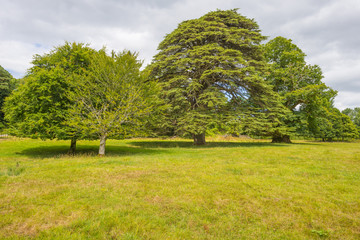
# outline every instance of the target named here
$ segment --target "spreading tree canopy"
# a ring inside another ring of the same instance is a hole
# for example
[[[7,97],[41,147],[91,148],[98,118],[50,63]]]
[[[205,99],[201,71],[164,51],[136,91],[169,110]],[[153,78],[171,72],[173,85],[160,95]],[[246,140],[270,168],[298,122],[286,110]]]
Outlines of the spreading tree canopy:
[[[215,121],[222,115],[226,116],[235,113],[235,109],[239,109],[243,112],[252,107],[255,112],[251,116],[261,115],[265,119],[263,114],[270,113],[275,119],[274,108],[279,104],[271,89],[261,77],[266,65],[264,61],[262,48],[260,43],[266,38],[261,33],[256,22],[241,15],[235,10],[222,11],[218,10],[209,13],[199,18],[182,22],[174,31],[166,36],[159,46],[159,52],[154,58],[152,63],[149,67],[151,79],[157,80],[162,88],[161,98],[170,106],[164,115],[167,120],[163,127],[175,133],[188,133],[193,136],[195,144],[205,144],[205,132],[208,126]],[[261,125],[266,128],[270,125]]]
[[[94,51],[86,45],[79,43],[65,43],[64,45],[57,47],[49,53],[42,55],[36,55],[32,62],[33,66],[29,69],[27,74],[24,79],[24,83],[15,91],[9,97],[5,103],[5,117],[11,126],[10,130],[13,135],[47,139],[72,139],[70,151],[74,151],[78,133],[76,129],[68,125],[65,120],[68,112],[69,106],[73,105],[68,93],[71,88],[71,79],[86,75],[89,64]]]

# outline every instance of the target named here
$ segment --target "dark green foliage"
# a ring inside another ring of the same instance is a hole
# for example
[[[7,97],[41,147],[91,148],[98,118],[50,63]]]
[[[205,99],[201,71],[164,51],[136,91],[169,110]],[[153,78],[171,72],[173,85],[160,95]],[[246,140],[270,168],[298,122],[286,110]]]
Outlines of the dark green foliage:
[[[312,131],[316,138],[320,138],[324,141],[332,141],[336,139],[345,140],[354,139],[359,137],[359,134],[356,125],[351,121],[350,117],[342,113],[337,109],[331,106],[322,105],[315,118],[312,119],[312,124],[313,128]]]
[[[357,126],[358,131],[360,131],[360,108],[358,107],[357,107],[353,109],[347,108],[346,109],[342,111],[342,113],[350,117],[351,121]]]
[[[1,66],[0,67],[0,129],[2,129],[5,125],[3,107],[3,105],[6,97],[8,97],[12,91],[16,88],[17,84],[16,78],[15,80],[12,75]]]
[[[68,93],[71,89],[70,80],[77,76],[86,75],[91,56],[94,51],[86,45],[74,43],[66,43],[62,46],[57,47],[49,53],[41,56],[37,54],[32,62],[33,66],[29,69],[24,81],[25,83],[18,88],[6,101],[5,106],[6,119],[11,124],[11,130],[12,135],[46,139],[77,139],[77,134],[76,129],[68,126],[65,121],[69,105],[73,104],[69,97]]]
[[[0,67],[0,75],[1,79],[9,79],[13,78],[11,74],[1,66]]]
[[[265,38],[261,34],[256,22],[241,15],[234,10],[223,11],[219,10],[207,14],[200,18],[182,22],[174,31],[166,36],[159,46],[160,51],[155,57],[149,68],[151,72],[151,79],[158,81],[162,88],[161,97],[169,107],[162,116],[162,129],[166,129],[167,133],[180,135],[189,134],[193,136],[195,144],[205,144],[204,134],[210,125],[233,119],[249,126],[254,120],[243,122],[243,116],[250,117],[248,113],[251,108],[252,118],[259,119],[258,115],[269,123],[269,116],[278,111],[277,99],[270,88],[261,77],[266,65],[263,58],[262,48],[260,44]]]

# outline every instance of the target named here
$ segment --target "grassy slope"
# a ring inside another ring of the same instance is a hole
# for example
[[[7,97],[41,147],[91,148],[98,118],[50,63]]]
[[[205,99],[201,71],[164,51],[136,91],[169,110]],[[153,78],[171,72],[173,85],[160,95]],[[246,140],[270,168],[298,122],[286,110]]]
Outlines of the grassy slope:
[[[96,156],[97,142],[80,141],[78,145],[80,152],[75,156],[65,156],[69,141],[50,141],[9,139],[0,141],[0,238],[73,239],[278,239],[360,239],[360,143],[327,143],[299,142],[291,145],[273,144],[262,142],[213,142],[204,147],[193,147],[191,142],[179,140],[170,141],[148,140],[108,141],[107,156],[102,158]]]

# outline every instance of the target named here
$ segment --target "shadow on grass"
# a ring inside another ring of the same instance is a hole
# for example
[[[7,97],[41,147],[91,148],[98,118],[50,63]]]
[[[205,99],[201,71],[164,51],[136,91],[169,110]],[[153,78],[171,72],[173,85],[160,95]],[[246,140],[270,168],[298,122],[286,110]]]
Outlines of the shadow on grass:
[[[196,149],[217,148],[256,147],[288,147],[292,145],[314,145],[311,143],[299,143],[285,144],[265,142],[209,142],[205,145],[199,146],[193,145],[193,141],[128,141],[127,144],[131,146],[126,146],[106,145],[106,157],[119,156],[142,155],[146,155],[163,153],[167,153],[167,150],[159,150],[162,148],[179,148]],[[70,146],[64,145],[59,145],[55,146],[42,146],[27,148],[15,154],[24,155],[28,157],[40,159],[49,158],[57,158],[69,156],[68,151]],[[78,145],[77,148],[76,153],[71,155],[76,157],[87,156],[98,156],[98,145]]]
[[[75,154],[68,154],[69,146],[43,146],[31,148],[28,148],[16,153],[16,154],[23,155],[28,156],[26,157],[45,159],[43,158],[57,158],[69,156],[98,156],[98,146],[94,145],[81,145],[77,147]],[[155,154],[166,151],[162,150],[158,150],[139,148],[135,147],[117,146],[108,145],[106,148],[106,157],[119,156],[140,155],[144,155]]]
[[[265,142],[208,142],[204,145],[197,146],[192,143],[194,142],[188,141],[134,141],[132,142],[128,142],[129,145],[131,145],[143,148],[192,148],[196,149],[207,148],[224,148],[247,147],[286,147],[294,144],[282,144],[276,143],[276,144]],[[294,143],[297,144],[303,144],[301,143]]]

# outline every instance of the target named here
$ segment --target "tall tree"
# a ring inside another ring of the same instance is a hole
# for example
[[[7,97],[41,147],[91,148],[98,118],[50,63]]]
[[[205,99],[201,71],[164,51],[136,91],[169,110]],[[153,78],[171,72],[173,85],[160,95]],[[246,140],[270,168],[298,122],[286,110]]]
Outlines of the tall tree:
[[[270,70],[266,76],[267,81],[273,86],[274,91],[280,94],[284,106],[290,110],[288,116],[284,121],[286,125],[299,131],[305,126],[310,124],[307,120],[314,117],[321,104],[319,103],[331,102],[337,92],[328,87],[321,81],[323,77],[322,72],[319,66],[307,64],[305,60],[305,53],[288,39],[281,37],[277,37],[264,45],[266,59],[270,65]],[[273,142],[290,142],[290,135],[276,134],[273,137]],[[326,100],[324,101],[319,101],[319,98]],[[305,129],[309,130],[309,126]]]
[[[141,121],[141,117],[150,112],[153,93],[154,89],[154,84],[147,82],[147,73],[139,71],[142,64],[137,58],[137,54],[126,51],[119,53],[114,53],[110,56],[106,55],[105,50],[101,50],[92,60],[89,70],[89,75],[83,78],[78,78],[72,81],[75,90],[68,93],[74,104],[69,112],[68,123],[80,132],[97,136],[100,140],[99,155],[101,156],[105,155],[106,138],[113,136],[127,136],[136,132]]]
[[[11,134],[19,136],[23,136],[46,139],[71,139],[70,153],[75,151],[76,144],[76,140],[79,136],[77,130],[70,126],[65,122],[69,106],[73,104],[69,97],[68,93],[71,88],[70,80],[80,76],[86,75],[90,60],[95,51],[84,44],[80,43],[70,43],[66,42],[64,45],[57,47],[49,53],[42,55],[36,55],[32,62],[33,66],[29,69],[22,85],[15,91],[9,97],[5,103],[5,116],[11,127]]]
[[[16,88],[17,84],[16,78],[15,80],[12,75],[1,66],[0,67],[0,129],[1,129],[5,126],[4,113],[2,109],[6,97],[8,97],[12,91]]]
[[[159,52],[154,58],[149,68],[151,72],[150,78],[159,82],[162,88],[161,98],[170,106],[164,114],[166,120],[164,126],[174,133],[190,133],[193,137],[194,143],[200,145],[205,143],[205,132],[208,126],[218,119],[221,114],[225,116],[233,113],[234,108],[241,109],[243,113],[251,107],[257,107],[259,112],[265,113],[277,104],[268,104],[276,101],[270,88],[261,77],[266,65],[263,58],[263,52],[260,43],[266,38],[261,33],[256,22],[241,15],[235,10],[223,11],[219,10],[209,13],[199,18],[182,22],[174,31],[166,36],[159,46]]]

